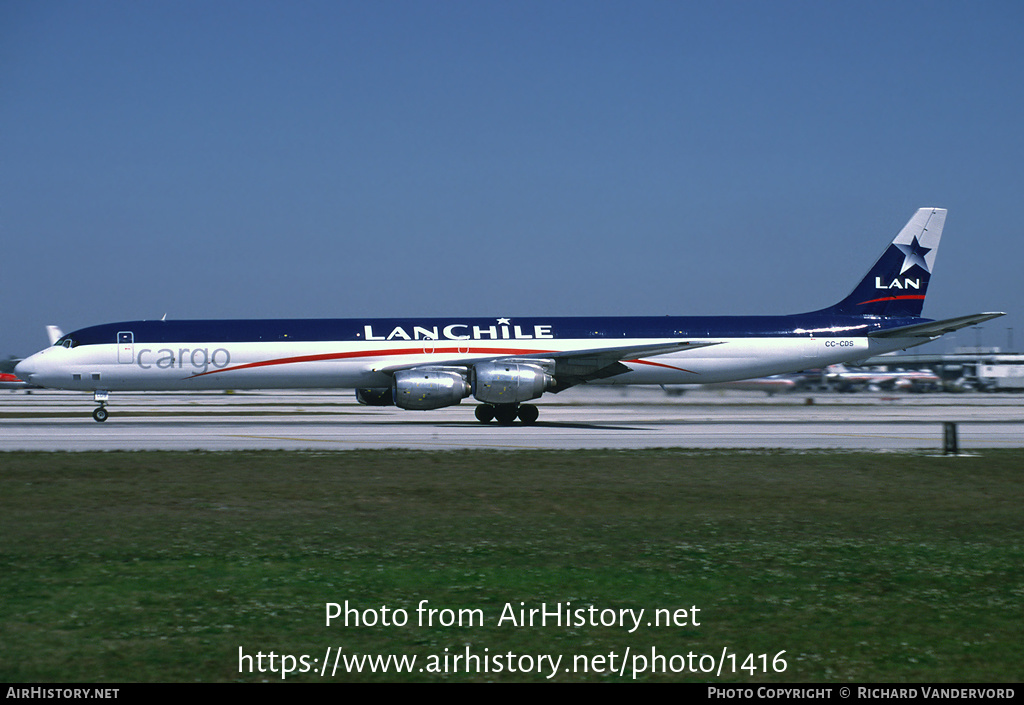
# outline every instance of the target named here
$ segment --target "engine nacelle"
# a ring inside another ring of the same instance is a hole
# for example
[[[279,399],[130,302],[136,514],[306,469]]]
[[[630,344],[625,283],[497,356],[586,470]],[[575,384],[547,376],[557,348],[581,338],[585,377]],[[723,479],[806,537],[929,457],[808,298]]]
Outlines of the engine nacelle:
[[[462,372],[442,369],[420,368],[422,369],[403,370],[395,373],[394,401],[398,407],[411,410],[429,410],[457,404],[470,394],[470,387]]]
[[[540,397],[546,390],[554,386],[554,378],[539,365],[512,361],[483,362],[475,365],[475,383],[474,396],[482,402],[494,404],[503,404],[523,402]]]
[[[365,388],[356,390],[356,400],[361,404],[371,406],[390,406],[395,404],[393,390],[390,386],[386,388]]]

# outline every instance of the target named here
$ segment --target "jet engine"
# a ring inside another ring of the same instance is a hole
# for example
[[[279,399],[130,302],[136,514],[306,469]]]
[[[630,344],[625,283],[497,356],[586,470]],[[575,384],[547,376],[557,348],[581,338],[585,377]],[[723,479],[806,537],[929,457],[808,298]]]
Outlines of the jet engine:
[[[470,394],[470,387],[465,378],[465,371],[440,368],[421,368],[397,371],[394,376],[394,403],[400,408],[412,410],[429,410],[457,404]]]
[[[510,404],[522,402],[540,397],[548,389],[555,385],[554,378],[539,364],[511,361],[482,362],[474,366],[475,374],[474,396],[482,402],[493,404]]]

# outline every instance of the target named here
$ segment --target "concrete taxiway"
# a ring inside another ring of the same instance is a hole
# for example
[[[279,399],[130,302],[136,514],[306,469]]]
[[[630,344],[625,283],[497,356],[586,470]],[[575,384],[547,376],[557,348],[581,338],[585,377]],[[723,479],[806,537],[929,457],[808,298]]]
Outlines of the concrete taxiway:
[[[541,418],[534,426],[481,424],[473,418],[473,403],[426,412],[358,406],[350,392],[303,392],[159,394],[114,394],[107,423],[93,422],[91,395],[41,390],[0,393],[0,451],[171,450],[244,450],[253,449],[332,450],[388,448],[425,449],[566,449],[599,448],[629,449],[659,447],[896,450],[931,449],[941,453],[944,422],[956,422],[961,449],[1024,447],[1024,397],[1012,395],[956,394],[792,394],[770,397],[754,392],[694,392],[671,398],[658,388],[585,388],[546,396],[538,403]]]

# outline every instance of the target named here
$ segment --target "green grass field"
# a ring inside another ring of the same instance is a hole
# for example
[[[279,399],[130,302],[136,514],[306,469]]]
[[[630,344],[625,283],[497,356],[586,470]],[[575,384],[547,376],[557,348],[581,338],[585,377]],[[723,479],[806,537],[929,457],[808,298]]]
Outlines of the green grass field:
[[[1024,640],[1024,451],[999,449],[957,459],[902,453],[817,453],[658,450],[545,452],[129,453],[0,453],[0,680],[10,682],[281,681],[280,665],[295,666],[287,681],[545,680],[560,655],[554,681],[629,681],[648,658],[637,680],[752,682],[967,682],[1018,681],[1024,674],[1019,646]],[[641,626],[498,623],[505,606],[553,609],[566,603],[598,618],[644,608]],[[417,656],[414,672],[318,674],[339,647],[343,656]],[[326,604],[347,602],[375,625],[325,624]],[[686,626],[653,625],[654,611],[693,608]],[[424,599],[435,620],[462,615],[465,623],[420,625],[416,608]]]

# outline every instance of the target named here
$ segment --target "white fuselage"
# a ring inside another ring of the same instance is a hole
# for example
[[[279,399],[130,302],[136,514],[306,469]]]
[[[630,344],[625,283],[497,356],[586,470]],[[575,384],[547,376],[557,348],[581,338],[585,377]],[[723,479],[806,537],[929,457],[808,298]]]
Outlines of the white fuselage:
[[[181,343],[98,344],[69,348],[57,346],[47,348],[24,361],[19,369],[28,373],[32,383],[53,388],[87,391],[162,391],[228,389],[319,388],[387,387],[392,381],[387,369],[466,363],[482,360],[576,350],[594,350],[596,341],[584,339],[553,339],[541,341],[416,341]],[[809,337],[726,338],[701,341],[714,344],[694,350],[623,361],[630,371],[590,384],[704,384],[765,376],[847,362],[919,344],[921,339]],[[641,345],[673,341],[669,339],[616,339],[615,344]]]

